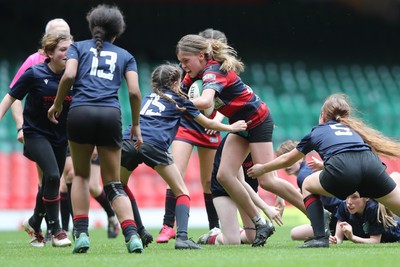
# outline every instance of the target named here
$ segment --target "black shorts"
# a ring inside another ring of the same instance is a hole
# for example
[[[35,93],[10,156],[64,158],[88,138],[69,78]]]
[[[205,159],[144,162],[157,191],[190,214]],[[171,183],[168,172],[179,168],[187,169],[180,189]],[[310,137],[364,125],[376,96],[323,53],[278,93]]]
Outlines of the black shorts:
[[[236,134],[244,138],[249,142],[251,143],[264,142],[272,142],[272,140],[274,125],[273,119],[271,113],[269,113],[265,120],[259,125],[254,128],[247,131],[243,131],[234,133],[232,134]]]
[[[222,196],[228,196],[229,198],[229,195],[224,188],[218,181],[216,177],[217,175],[220,164],[220,162],[222,147],[225,143],[226,139],[225,137],[221,143],[221,147],[219,147],[215,156],[215,157],[212,174],[211,179],[211,184],[210,188],[212,193],[213,198],[219,197]],[[245,180],[252,188],[255,192],[258,192],[258,186],[259,184],[257,179],[253,179],[251,178],[247,175],[247,171],[253,164],[252,159],[250,155],[248,155],[248,156],[242,164],[245,178]]]
[[[331,157],[325,164],[325,168],[320,175],[320,182],[323,188],[328,192],[341,199],[343,199],[357,191],[361,197],[378,198],[385,196],[389,193],[396,187],[396,183],[394,181],[386,172],[386,165],[384,165],[376,154],[370,151],[361,151],[357,152],[344,152]]]
[[[122,139],[122,133],[121,112],[118,108],[99,106],[76,106],[78,107],[71,108],[68,114],[67,123],[67,134],[69,140],[79,144],[89,144],[97,146],[116,147],[121,147]]]
[[[122,145],[121,165],[130,171],[133,171],[139,164],[144,163],[148,166],[154,169],[155,166],[162,165],[170,165],[174,163],[172,155],[169,151],[165,151],[151,144],[144,142],[141,147],[139,151],[134,148],[134,143],[129,140],[123,140]]]
[[[222,196],[225,196],[230,197],[230,196],[223,187],[218,181],[215,176],[213,176],[211,182],[211,187],[212,197],[215,198]],[[252,188],[257,194],[258,191],[258,181],[257,179],[253,179],[249,177],[246,174],[246,178],[245,180]]]

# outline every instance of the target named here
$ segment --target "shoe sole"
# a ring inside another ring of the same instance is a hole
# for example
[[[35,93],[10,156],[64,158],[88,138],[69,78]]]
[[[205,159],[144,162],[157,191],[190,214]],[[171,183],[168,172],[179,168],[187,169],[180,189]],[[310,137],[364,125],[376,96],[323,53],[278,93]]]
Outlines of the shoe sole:
[[[53,247],[67,247],[72,245],[72,243],[68,243],[64,244],[56,245],[58,244],[52,244]]]
[[[157,243],[167,243],[170,241],[168,240],[174,239],[177,237],[175,236],[173,237],[172,237],[167,240],[156,240]]]
[[[176,250],[194,250],[203,249],[200,247],[191,247],[187,246],[189,247],[175,247]]]
[[[129,253],[141,254],[143,250],[144,249],[138,248],[134,250]]]
[[[134,244],[135,246],[132,250],[128,249],[129,254],[130,253],[134,253],[138,254],[142,253],[143,249],[143,247],[141,243],[137,242],[137,244]]]
[[[89,246],[85,247],[81,247],[76,250],[74,248],[73,253],[85,253],[89,250]]]
[[[89,240],[85,240],[81,242],[83,243],[78,247],[80,248],[75,248],[75,246],[72,252],[75,253],[85,253],[89,250],[90,246]]]

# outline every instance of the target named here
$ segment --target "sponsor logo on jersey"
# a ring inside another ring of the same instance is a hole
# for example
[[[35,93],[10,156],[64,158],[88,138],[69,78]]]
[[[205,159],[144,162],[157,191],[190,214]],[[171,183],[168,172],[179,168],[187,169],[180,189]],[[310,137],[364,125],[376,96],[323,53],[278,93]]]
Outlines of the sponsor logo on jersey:
[[[207,74],[202,77],[203,81],[211,80],[214,81],[216,80],[216,75],[211,73],[210,73],[208,74]]]
[[[218,143],[219,139],[216,137],[210,137],[209,139],[210,143]]]

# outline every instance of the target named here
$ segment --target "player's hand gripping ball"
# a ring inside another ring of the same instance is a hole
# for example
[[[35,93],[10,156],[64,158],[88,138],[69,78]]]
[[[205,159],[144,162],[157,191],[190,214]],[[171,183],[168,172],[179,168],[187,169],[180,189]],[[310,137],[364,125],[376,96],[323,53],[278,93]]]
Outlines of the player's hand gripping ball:
[[[192,100],[200,96],[201,96],[202,90],[202,80],[197,80],[191,85],[188,91],[188,96],[190,100]],[[207,117],[211,116],[213,114],[214,108],[215,103],[213,102],[212,106],[210,108],[203,110],[200,111]]]

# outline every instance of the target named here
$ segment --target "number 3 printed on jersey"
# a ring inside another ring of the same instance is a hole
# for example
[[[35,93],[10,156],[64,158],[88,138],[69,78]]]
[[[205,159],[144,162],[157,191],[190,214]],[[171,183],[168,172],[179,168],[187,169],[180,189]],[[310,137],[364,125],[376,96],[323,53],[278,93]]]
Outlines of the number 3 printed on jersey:
[[[105,73],[103,69],[98,70],[99,59],[98,59],[97,55],[97,51],[95,48],[91,48],[90,51],[93,52],[94,56],[92,59],[92,63],[91,67],[90,74],[91,75],[110,80],[113,80],[113,74],[115,70],[115,64],[117,60],[117,53],[110,51],[100,51],[100,57],[106,57],[105,62],[109,67],[107,73],[106,71]]]
[[[350,129],[350,128],[347,127],[340,124],[336,124],[332,125],[328,125],[332,128],[330,129],[336,130],[335,133],[335,135],[339,136],[343,136],[344,135],[349,136],[353,134]]]

